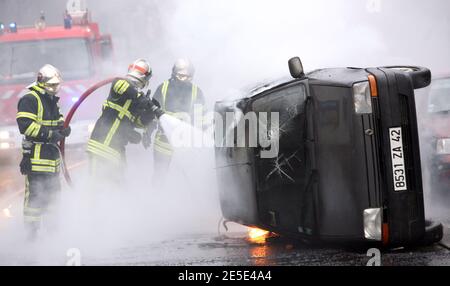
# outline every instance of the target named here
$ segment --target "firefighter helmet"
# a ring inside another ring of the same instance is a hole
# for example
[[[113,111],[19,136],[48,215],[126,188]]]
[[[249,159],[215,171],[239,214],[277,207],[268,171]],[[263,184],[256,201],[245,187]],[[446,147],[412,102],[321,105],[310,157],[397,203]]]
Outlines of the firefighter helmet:
[[[152,70],[149,63],[144,59],[138,59],[128,66],[128,71],[127,76],[136,83],[137,87],[142,89],[146,87],[152,75]]]
[[[37,77],[37,84],[42,88],[49,94],[51,95],[55,95],[59,92],[62,81],[61,75],[59,70],[53,66],[49,64],[45,64],[39,71]]]
[[[175,63],[172,69],[172,77],[177,79],[181,81],[191,81],[193,78],[195,71],[193,64],[187,59],[178,59]]]

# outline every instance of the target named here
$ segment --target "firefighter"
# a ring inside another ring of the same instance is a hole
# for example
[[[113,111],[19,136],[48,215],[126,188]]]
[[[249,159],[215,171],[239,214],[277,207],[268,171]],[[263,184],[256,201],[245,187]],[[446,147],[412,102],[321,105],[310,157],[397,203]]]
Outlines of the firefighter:
[[[127,76],[123,78],[117,78],[112,83],[109,95],[103,105],[102,114],[96,123],[87,147],[87,151],[90,156],[90,164],[91,174],[97,178],[99,177],[105,182],[112,182],[114,183],[122,181],[125,162],[125,148],[128,143],[137,144],[141,142],[141,134],[134,129],[137,128],[143,128],[156,118],[159,118],[163,113],[156,102],[151,100],[149,93],[145,94],[142,92],[147,86],[152,75],[152,71],[148,62],[142,58],[129,65]]]
[[[193,77],[195,72],[193,64],[187,59],[178,59],[173,66],[171,78],[163,82],[157,89],[153,97],[161,104],[161,109],[167,114],[178,118],[185,121],[190,119],[189,123],[195,126],[204,126],[203,116],[206,112],[205,105],[205,101],[203,93],[199,87],[192,82]],[[155,136],[153,145],[154,159],[154,182],[162,182],[169,168],[174,150],[169,141],[168,137],[159,125]],[[145,132],[143,142],[145,149],[151,145],[151,132]],[[201,122],[193,122],[197,120]]]
[[[57,95],[62,81],[60,71],[51,65],[47,64],[39,70],[36,82],[30,85],[26,94],[20,99],[18,104],[17,121],[20,133],[24,135],[22,146],[23,157],[20,166],[20,171],[25,177],[24,221],[30,235],[33,239],[40,228],[44,215],[48,214],[51,202],[56,198],[61,188],[59,175],[61,164],[60,151],[57,143],[65,137],[69,136],[71,132],[70,127],[64,128],[64,118],[59,109],[58,103],[59,99]]]

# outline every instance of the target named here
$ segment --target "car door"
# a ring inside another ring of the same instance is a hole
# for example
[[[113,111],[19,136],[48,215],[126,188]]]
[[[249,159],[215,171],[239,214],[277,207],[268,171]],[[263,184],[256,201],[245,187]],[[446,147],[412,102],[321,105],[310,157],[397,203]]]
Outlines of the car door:
[[[305,144],[306,135],[305,106],[307,95],[307,89],[305,81],[287,85],[256,97],[252,103],[252,109],[261,120],[261,116],[267,116],[270,123],[275,115],[279,117],[279,126],[269,126],[267,132],[269,136],[277,136],[277,138],[269,138],[274,142],[278,143],[278,152],[275,156],[268,158],[261,155],[267,149],[260,146],[254,149],[255,163],[256,193],[260,222],[273,228],[291,232],[302,233],[312,232],[312,199],[306,191],[307,177],[307,158]],[[275,132],[277,127],[280,132]]]

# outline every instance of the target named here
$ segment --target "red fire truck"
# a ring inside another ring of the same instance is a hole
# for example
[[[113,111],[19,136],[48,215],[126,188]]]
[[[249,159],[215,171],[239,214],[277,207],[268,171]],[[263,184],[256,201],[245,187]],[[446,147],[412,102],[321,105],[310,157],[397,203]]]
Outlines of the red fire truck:
[[[83,11],[67,11],[60,26],[47,26],[44,14],[40,17],[32,27],[21,27],[15,23],[5,24],[0,22],[0,157],[3,161],[14,157],[20,149],[22,137],[19,133],[16,124],[16,115],[18,99],[26,92],[26,87],[35,80],[37,71],[45,64],[51,64],[55,66],[61,71],[64,83],[59,94],[61,111],[65,114],[84,91],[101,77],[108,73],[108,64],[111,68],[112,44],[110,35],[101,34],[98,24],[91,21],[87,9]],[[68,145],[80,146],[86,142],[93,127],[94,121],[100,110],[101,101],[98,97],[99,103],[83,109],[72,124],[72,134]]]

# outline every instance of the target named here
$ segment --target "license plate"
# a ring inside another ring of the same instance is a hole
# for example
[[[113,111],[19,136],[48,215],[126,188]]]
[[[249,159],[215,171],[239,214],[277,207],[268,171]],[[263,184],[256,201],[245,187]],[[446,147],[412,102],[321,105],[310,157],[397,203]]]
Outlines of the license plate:
[[[394,191],[402,191],[407,190],[406,178],[406,174],[404,160],[404,149],[402,141],[402,131],[401,127],[395,127],[389,129],[390,138],[392,166],[393,177]]]

